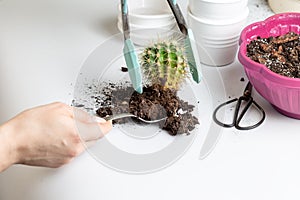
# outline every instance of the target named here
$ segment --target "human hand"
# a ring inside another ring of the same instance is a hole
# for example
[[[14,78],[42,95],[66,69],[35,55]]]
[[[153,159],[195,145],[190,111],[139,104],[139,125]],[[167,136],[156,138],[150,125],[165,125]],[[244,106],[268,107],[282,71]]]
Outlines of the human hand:
[[[15,163],[28,165],[49,167],[56,168],[68,163],[75,157],[83,152],[86,147],[91,145],[112,129],[111,121],[105,121],[104,119],[93,117],[83,111],[62,103],[54,103],[27,110],[21,113],[3,125],[2,129],[7,140],[4,140],[8,146],[11,164],[15,164]],[[1,147],[0,149],[0,159],[1,157]]]

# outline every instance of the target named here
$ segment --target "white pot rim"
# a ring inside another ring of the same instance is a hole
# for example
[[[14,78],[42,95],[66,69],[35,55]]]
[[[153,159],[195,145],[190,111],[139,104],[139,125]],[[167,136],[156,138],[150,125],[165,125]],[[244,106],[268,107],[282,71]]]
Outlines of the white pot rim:
[[[236,3],[239,2],[244,1],[248,1],[246,0],[202,0],[200,1],[211,3],[226,4]]]
[[[189,17],[190,17],[194,20],[201,23],[209,25],[221,25],[219,26],[225,25],[234,24],[242,22],[247,19],[247,18],[249,14],[249,8],[247,7],[245,8],[245,12],[243,12],[243,14],[234,18],[228,19],[212,19],[201,17],[203,18],[197,17],[194,15],[192,13],[189,7],[188,6],[187,12]]]
[[[152,19],[164,19],[173,18],[173,13],[171,11],[159,14],[152,15],[148,14],[140,14],[133,12],[129,7],[128,9],[128,13],[129,17],[134,17],[142,19],[147,19],[151,20]],[[119,12],[121,12],[121,6],[122,5],[118,4]],[[155,8],[154,6],[150,8]]]

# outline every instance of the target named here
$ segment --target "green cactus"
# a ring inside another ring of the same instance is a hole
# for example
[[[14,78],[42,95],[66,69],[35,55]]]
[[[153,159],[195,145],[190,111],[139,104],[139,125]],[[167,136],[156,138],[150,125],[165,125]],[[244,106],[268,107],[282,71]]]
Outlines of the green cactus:
[[[178,90],[181,84],[187,77],[189,73],[188,70],[188,64],[183,45],[175,41],[162,41],[164,42],[159,42],[145,48],[140,56],[140,64],[142,68],[145,78],[153,84],[160,84],[166,88]]]

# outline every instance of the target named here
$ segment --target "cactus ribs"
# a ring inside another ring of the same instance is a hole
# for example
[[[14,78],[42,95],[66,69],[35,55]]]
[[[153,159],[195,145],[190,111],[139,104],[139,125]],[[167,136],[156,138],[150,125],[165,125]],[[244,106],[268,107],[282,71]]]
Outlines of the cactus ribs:
[[[184,46],[181,42],[173,41],[162,41],[146,47],[142,53],[140,53],[140,65],[143,72],[145,78],[153,84],[160,84],[167,88],[178,90],[180,86],[185,80],[188,76],[189,72],[189,67],[186,55]]]
[[[176,91],[169,89],[167,89],[158,84],[152,84],[154,85],[144,87],[144,92],[140,94],[134,91],[133,87],[115,86],[108,88],[104,88],[105,94],[104,102],[97,111],[97,114],[101,117],[108,115],[126,112],[129,112],[144,119],[149,120],[161,119],[162,118],[167,117],[167,119],[160,122],[159,123],[160,128],[167,131],[170,135],[185,134],[189,134],[195,127],[199,123],[197,118],[191,114],[195,107],[182,100],[176,95]],[[125,118],[122,119],[116,120],[112,123],[126,123],[131,119]]]

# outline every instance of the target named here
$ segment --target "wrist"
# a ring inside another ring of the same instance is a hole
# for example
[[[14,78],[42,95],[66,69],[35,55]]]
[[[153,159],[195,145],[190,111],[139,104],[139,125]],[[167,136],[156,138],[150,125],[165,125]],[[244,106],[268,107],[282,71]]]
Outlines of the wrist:
[[[10,166],[18,162],[17,144],[14,139],[14,128],[9,124],[11,123],[7,122],[6,123],[0,126],[0,172],[3,171]]]

